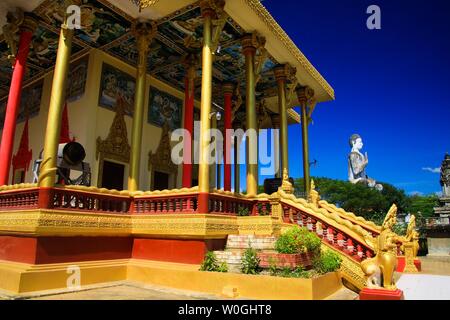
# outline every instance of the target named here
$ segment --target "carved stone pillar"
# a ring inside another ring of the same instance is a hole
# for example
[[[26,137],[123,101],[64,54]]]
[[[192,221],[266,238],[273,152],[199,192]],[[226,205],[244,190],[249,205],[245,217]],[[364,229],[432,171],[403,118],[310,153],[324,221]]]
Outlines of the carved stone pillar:
[[[306,197],[308,199],[311,189],[310,169],[309,162],[309,150],[308,133],[308,129],[309,119],[307,111],[308,106],[314,96],[314,90],[307,86],[305,87],[299,87],[297,90],[297,95],[301,108],[301,118],[302,134],[303,156],[303,162],[304,182]]]
[[[232,129],[232,98],[234,90],[234,84],[230,83],[226,83],[223,85],[224,105],[225,112],[224,115],[224,130],[225,134],[224,155],[224,191],[231,191],[231,160],[230,156],[231,152],[231,134],[230,130]]]
[[[37,27],[37,23],[32,18],[25,16],[21,25],[19,26],[9,26],[12,29],[19,28],[20,36],[18,52],[15,52],[15,47],[14,39],[11,39],[10,49],[14,52],[11,52],[11,57],[15,57],[14,68],[8,98],[0,148],[0,186],[8,183],[9,174],[11,162],[18,111],[20,106],[20,101],[22,90],[22,85],[25,72],[28,55],[33,34]],[[8,24],[4,29],[8,28]]]
[[[287,76],[289,65],[280,65],[274,68],[274,72],[278,87],[278,100],[280,123],[280,137],[279,141],[281,148],[281,173],[286,169],[289,175],[288,157],[288,129],[287,116],[286,93],[286,86]]]
[[[184,156],[183,167],[182,188],[188,188],[192,187],[192,145],[194,130],[194,116],[195,84],[197,61],[197,57],[194,55],[188,55],[183,61],[186,70],[185,83],[185,99],[184,103],[185,107],[184,116],[184,129],[190,134],[184,137],[183,158]]]
[[[210,132],[210,116],[212,105],[212,83],[213,61],[213,53],[215,44],[213,42],[213,21],[217,16],[217,11],[222,11],[225,4],[223,1],[211,0],[205,0],[200,3],[202,14],[204,21],[202,57],[202,76],[201,99],[200,134],[199,182],[199,188],[198,209],[199,213],[207,213],[209,210],[209,196],[210,186],[209,179],[210,171],[208,148],[211,140]]]
[[[66,15],[60,31],[60,35],[57,56],[55,66],[49,106],[47,125],[46,129],[42,165],[40,169],[39,183],[40,189],[39,201],[40,207],[52,207],[51,195],[48,188],[54,187],[56,175],[57,156],[60,134],[62,116],[65,99],[66,85],[71,53],[74,30],[68,27],[68,16]],[[71,1],[65,1],[66,5],[72,4]]]
[[[256,131],[257,129],[256,103],[255,90],[255,56],[258,45],[256,34],[246,34],[242,40],[243,54],[245,55],[246,75],[246,129],[249,130],[247,137],[247,194],[250,196],[257,196],[258,178],[258,140]]]
[[[139,57],[137,69],[136,82],[135,101],[132,127],[131,146],[130,163],[128,183],[128,190],[135,191],[139,189],[140,164],[142,144],[142,135],[144,119],[144,106],[146,91],[147,62],[149,46],[157,30],[156,24],[154,22],[146,21],[138,21],[133,26],[133,32],[136,38]]]
[[[280,164],[280,135],[279,131],[280,127],[280,116],[276,114],[275,114],[271,116],[271,119],[274,132],[273,139],[274,137],[274,158],[276,171],[275,174],[275,178],[281,178],[281,172],[282,172]]]

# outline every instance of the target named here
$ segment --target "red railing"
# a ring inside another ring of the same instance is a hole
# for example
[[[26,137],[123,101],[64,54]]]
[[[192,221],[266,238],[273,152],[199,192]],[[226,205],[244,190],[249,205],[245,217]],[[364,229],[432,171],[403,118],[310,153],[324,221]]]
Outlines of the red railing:
[[[9,210],[30,209],[37,208],[38,206],[39,192],[39,188],[30,188],[32,189],[13,190],[0,193],[0,210]]]
[[[283,218],[284,222],[297,224],[315,233],[324,241],[351,257],[358,262],[374,256],[374,251],[365,244],[354,239],[342,231],[337,229],[323,220],[304,212],[297,208],[288,204],[282,202],[283,210]]]
[[[157,214],[180,213],[196,213],[198,209],[198,194],[185,194],[181,195],[161,195],[156,196],[152,195],[134,198],[133,203],[134,204],[133,213],[140,214]]]
[[[41,205],[48,209],[69,210],[87,212],[130,214],[165,214],[188,213],[198,213],[199,193],[175,194],[151,194],[139,196],[116,195],[111,193],[105,193],[61,187],[45,189],[45,195],[48,200],[44,203],[39,203],[40,189],[36,187],[31,189],[23,189],[0,192],[0,210],[18,210],[30,208],[37,208]],[[259,200],[242,198],[237,196],[213,193],[209,194],[209,213],[213,214],[251,216],[272,214],[269,200]]]
[[[215,194],[210,194],[209,199],[209,212],[212,213],[217,214],[234,215],[245,214],[246,211],[250,215],[253,211],[254,201],[246,199],[243,199]]]
[[[332,210],[329,206],[326,206],[320,205],[320,209],[321,208],[328,211],[329,212],[334,212],[338,214],[342,219],[350,221],[352,224],[356,224],[370,233],[374,237],[375,237],[379,236],[380,232],[374,228],[368,226],[364,223],[346,215],[336,210]]]
[[[110,213],[118,213],[125,214],[129,212],[131,203],[131,198],[127,196],[119,196],[108,194],[93,193],[89,192],[70,189],[65,189],[55,188],[53,191],[53,203],[52,205],[53,209],[58,209],[95,212]]]

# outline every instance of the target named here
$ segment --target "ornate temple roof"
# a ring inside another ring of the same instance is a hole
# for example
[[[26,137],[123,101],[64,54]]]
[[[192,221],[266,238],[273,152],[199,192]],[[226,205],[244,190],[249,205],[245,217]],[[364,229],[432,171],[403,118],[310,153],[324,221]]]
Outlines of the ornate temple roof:
[[[73,46],[72,61],[87,53],[93,48],[101,50],[131,65],[136,65],[137,59],[136,42],[131,32],[131,26],[134,20],[143,18],[155,20],[158,25],[158,34],[152,43],[149,55],[148,72],[156,78],[180,90],[184,89],[184,66],[180,62],[183,56],[189,53],[199,53],[201,48],[202,30],[202,19],[200,14],[199,1],[186,0],[168,1],[153,1],[149,7],[140,11],[137,4],[140,0],[82,0],[82,16],[88,21],[81,30],[77,30]],[[213,86],[213,100],[218,105],[222,104],[221,84],[225,81],[239,83],[242,88],[241,93],[245,93],[245,85],[244,58],[241,52],[240,38],[246,32],[257,32],[266,38],[267,57],[263,64],[261,79],[257,86],[257,99],[264,99],[268,113],[278,113],[276,81],[271,68],[280,63],[288,63],[297,68],[297,79],[299,84],[309,86],[314,89],[318,103],[334,99],[334,90],[307,59],[265,8],[259,0],[226,0],[225,10],[229,17],[221,35],[220,50],[214,59]],[[61,0],[7,0],[0,5],[3,13],[16,6],[32,12],[39,21],[39,27],[34,36],[24,85],[40,78],[51,70],[55,63],[61,17]],[[0,101],[7,96],[12,71],[10,63],[7,58],[8,52],[6,43],[0,35]],[[290,122],[299,122],[299,116],[295,111],[289,110]],[[200,96],[200,77],[196,83],[196,96]],[[290,107],[298,105],[296,97],[291,97]],[[5,23],[1,16],[0,27]]]

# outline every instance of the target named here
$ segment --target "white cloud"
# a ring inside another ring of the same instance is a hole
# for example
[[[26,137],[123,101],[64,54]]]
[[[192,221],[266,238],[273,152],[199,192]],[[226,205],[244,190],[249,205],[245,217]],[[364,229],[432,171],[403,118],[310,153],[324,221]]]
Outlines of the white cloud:
[[[434,168],[429,167],[425,167],[421,169],[424,171],[428,171],[432,173],[440,173],[441,169],[440,167]]]
[[[417,191],[414,191],[407,193],[411,196],[423,196],[424,194],[423,192]]]

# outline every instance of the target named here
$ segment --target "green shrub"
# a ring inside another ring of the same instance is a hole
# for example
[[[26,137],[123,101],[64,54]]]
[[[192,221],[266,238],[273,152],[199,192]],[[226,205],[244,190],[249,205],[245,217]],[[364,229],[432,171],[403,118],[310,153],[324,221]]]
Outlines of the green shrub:
[[[241,266],[241,272],[245,274],[254,274],[252,275],[258,274],[262,271],[259,265],[260,264],[260,260],[257,255],[257,253],[255,249],[250,248],[245,250],[244,255],[242,259]]]
[[[280,236],[277,240],[275,244],[275,248],[278,253],[289,254],[295,254],[302,253],[306,252],[315,253],[319,252],[321,244],[321,239],[314,233],[305,228],[292,227]]]
[[[292,272],[290,268],[289,267],[285,267],[279,272],[279,276],[284,277],[292,277]]]
[[[200,268],[200,271],[222,272],[228,272],[228,267],[226,263],[225,262],[219,263],[216,256],[214,252],[211,251],[206,254],[203,262]]]
[[[271,276],[276,276],[278,273],[278,271],[275,260],[273,257],[270,257],[269,260],[269,272]]]
[[[305,270],[300,266],[293,270],[292,270],[288,267],[284,267],[284,268],[280,270],[276,270],[276,272],[272,275],[276,276],[279,276],[289,278],[311,278],[312,274],[309,272]]]
[[[250,211],[249,208],[240,206],[238,208],[238,216],[248,216],[250,215]]]
[[[336,271],[340,268],[342,262],[342,258],[336,253],[333,251],[329,250],[325,250],[321,252],[321,253],[314,261],[314,268],[318,273],[323,274]]]
[[[307,252],[314,253],[320,253],[321,243],[322,243],[321,239],[314,233],[312,232],[308,232],[305,234],[304,241],[304,245],[306,249]]]
[[[217,271],[220,272],[224,273],[228,272],[228,266],[226,262],[222,262],[218,267]]]
[[[301,265],[294,270],[292,272],[292,276],[296,278],[311,278],[311,273],[310,273],[302,268]]]

